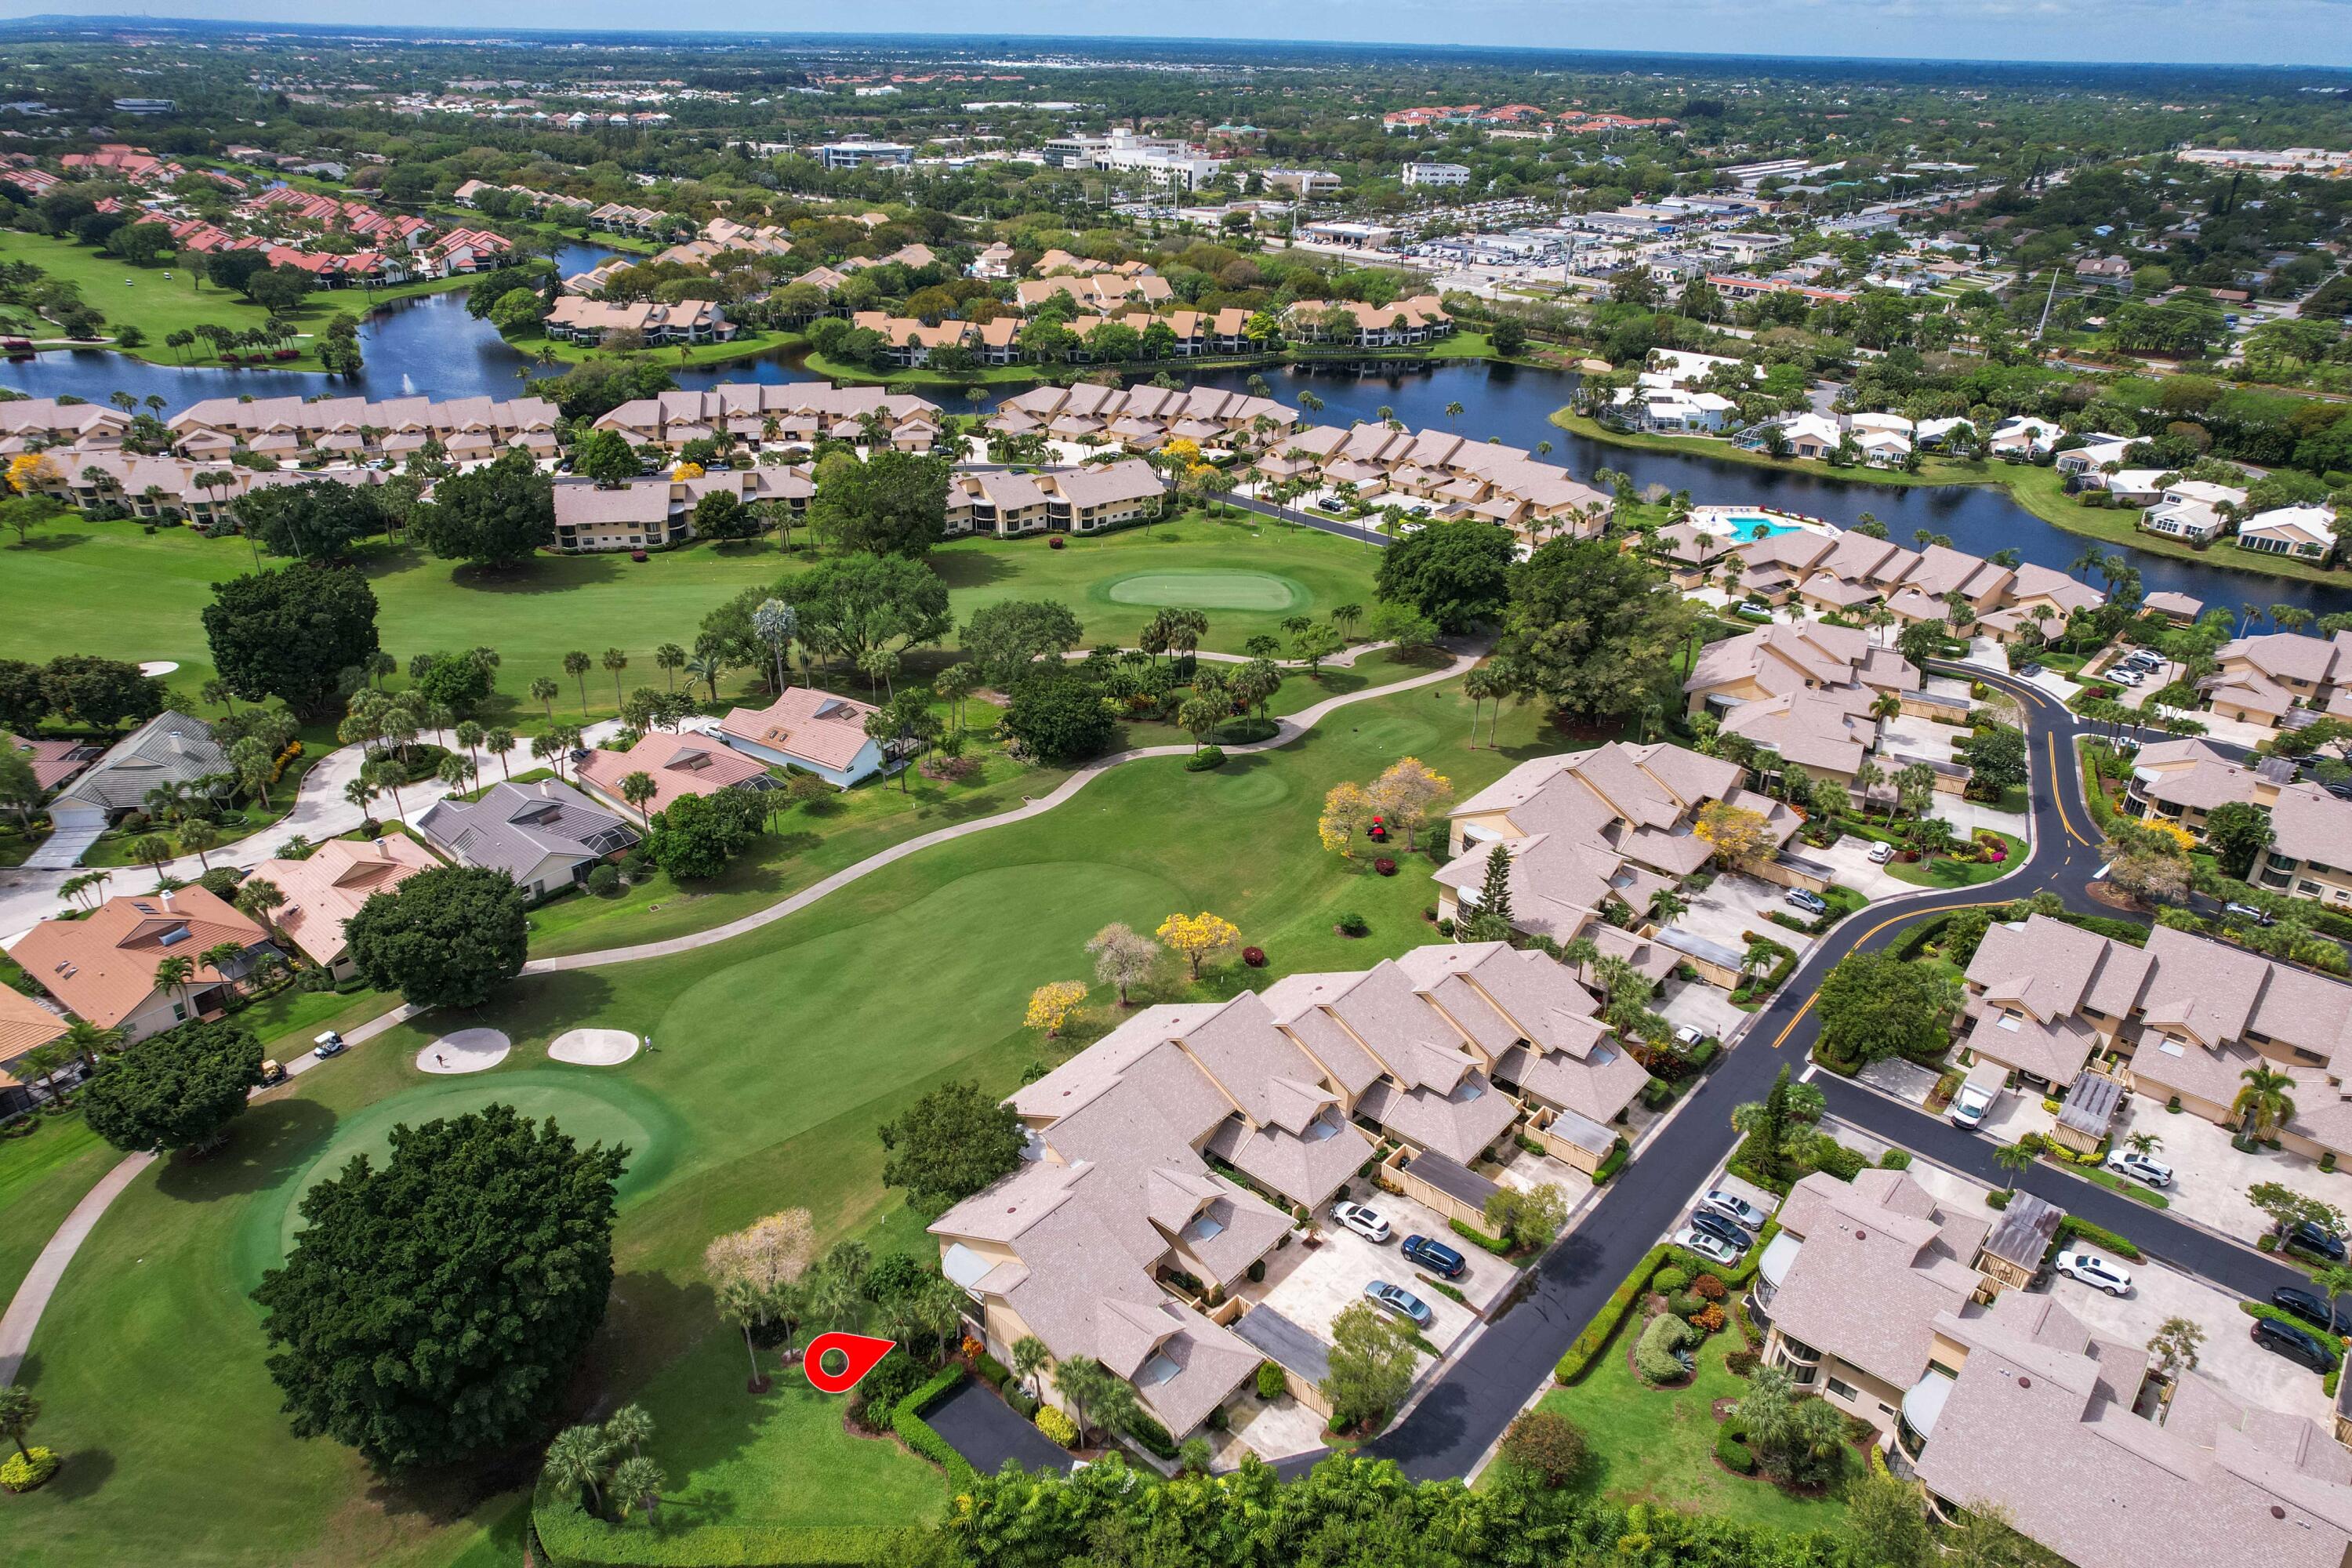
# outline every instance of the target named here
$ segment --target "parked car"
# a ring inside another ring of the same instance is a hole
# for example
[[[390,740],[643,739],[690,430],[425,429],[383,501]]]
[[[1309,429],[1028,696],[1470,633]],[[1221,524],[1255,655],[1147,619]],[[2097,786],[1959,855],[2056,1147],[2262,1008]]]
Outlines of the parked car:
[[[1672,1039],[1675,1048],[1685,1051],[1698,1045],[1705,1037],[1703,1032],[1695,1026],[1685,1025],[1675,1028]]]
[[[2055,1265],[2056,1270],[2115,1297],[2122,1297],[2131,1290],[2131,1277],[2117,1265],[2096,1254],[2071,1250],[2060,1253]]]
[[[2168,1187],[2174,1180],[2173,1168],[2144,1154],[2128,1150],[2119,1150],[2110,1153],[2104,1164],[2108,1171],[2158,1188]]]
[[[346,1042],[336,1031],[329,1030],[316,1037],[314,1043],[314,1055],[320,1059],[331,1058],[341,1053],[348,1048]]]
[[[1775,619],[1774,612],[1768,606],[1743,604],[1735,607],[1734,614],[1742,619],[1761,624],[1769,624]]]
[[[2235,901],[2224,903],[2223,910],[2225,914],[2237,916],[2248,920],[2260,926],[2267,927],[2274,924],[2274,918],[2266,911],[2256,907]]]
[[[2110,669],[2103,678],[2113,684],[2135,689],[2143,683],[2146,678],[2138,669],[2126,668]]]
[[[1427,1329],[1433,1321],[1431,1309],[1416,1296],[1402,1288],[1383,1280],[1375,1279],[1365,1286],[1363,1295],[1375,1305],[1410,1321],[1419,1328]]]
[[[1750,1232],[1759,1231],[1769,1216],[1764,1209],[1735,1194],[1719,1188],[1708,1192],[1702,1200],[1704,1208],[1731,1219]]]
[[[1689,1224],[1693,1228],[1715,1237],[1739,1252],[1744,1252],[1753,1245],[1754,1237],[1733,1219],[1702,1206],[1691,1215]]]
[[[1444,1279],[1453,1279],[1460,1278],[1466,1268],[1465,1256],[1450,1247],[1422,1236],[1414,1235],[1404,1238],[1401,1250],[1405,1258]]]
[[[2284,1240],[2284,1249],[2306,1253],[2328,1262],[2340,1264],[2346,1261],[2347,1252],[2344,1237],[2307,1221],[2298,1223],[2287,1231]]]
[[[1342,1201],[1334,1205],[1332,1212],[1334,1219],[1347,1228],[1377,1244],[1385,1244],[1391,1237],[1391,1228],[1388,1221],[1372,1209],[1352,1202]]]
[[[2331,1368],[2330,1359],[2316,1337],[2300,1327],[2273,1319],[2258,1318],[2253,1321],[2250,1336],[2255,1344],[2296,1361],[2323,1374]]]
[[[1740,1252],[1714,1234],[1687,1226],[1672,1237],[1673,1243],[1711,1261],[1727,1265],[1735,1265],[1740,1258]]]
[[[2339,1334],[2352,1333],[2352,1310],[2336,1306],[2315,1290],[2297,1286],[2281,1286],[2273,1291],[2270,1304],[2303,1319],[2322,1330]]]
[[[1874,844],[1868,852],[1866,858],[1871,863],[1884,865],[1891,860],[1895,852],[1895,847],[1892,843],[1881,842]]]
[[[1818,894],[1804,889],[1790,889],[1784,895],[1784,902],[1818,917],[1827,912],[1829,907],[1825,900]]]

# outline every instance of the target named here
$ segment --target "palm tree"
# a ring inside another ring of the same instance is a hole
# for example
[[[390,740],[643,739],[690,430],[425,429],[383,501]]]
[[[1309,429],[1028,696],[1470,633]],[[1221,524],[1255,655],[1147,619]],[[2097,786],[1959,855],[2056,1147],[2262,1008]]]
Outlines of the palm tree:
[[[68,1028],[62,1042],[68,1052],[82,1061],[87,1068],[94,1068],[100,1055],[110,1056],[121,1048],[126,1039],[126,1030],[101,1026],[78,1018]]]
[[[1459,400],[1451,401],[1445,405],[1444,413],[1450,424],[1458,419],[1465,410],[1465,406]]]
[[[2231,1112],[2240,1119],[2242,1135],[2254,1142],[2267,1142],[2281,1125],[2295,1114],[2295,1105],[2288,1091],[2295,1085],[2292,1077],[2260,1065],[2241,1071],[2245,1084],[2232,1102]]]
[[[132,859],[157,872],[159,891],[163,886],[163,868],[173,858],[172,844],[162,837],[150,834],[134,840],[128,847],[128,852]]]
[[[646,826],[650,828],[649,803],[658,792],[658,785],[648,772],[638,770],[625,776],[620,782],[620,792],[628,804],[637,808]]]
[[[602,667],[614,678],[616,710],[623,702],[621,678],[628,664],[627,655],[621,649],[616,647],[605,649],[601,659]],[[585,712],[584,686],[583,681],[583,713]]]
[[[700,680],[707,684],[714,702],[718,700],[718,683],[726,668],[723,658],[715,652],[699,654],[688,658],[683,668],[690,681]]]
[[[444,757],[436,772],[436,778],[453,794],[462,793],[478,772],[478,764],[467,759],[452,754]]]
[[[601,1510],[600,1484],[613,1447],[603,1430],[593,1425],[577,1425],[561,1431],[549,1447],[543,1469],[562,1494],[577,1501],[585,1490],[592,1513]]]
[[[1475,749],[1478,721],[1485,703],[1492,699],[1499,709],[1500,700],[1506,693],[1505,684],[1500,673],[1491,664],[1482,664],[1475,667],[1464,677],[1463,692],[1474,701],[1474,714],[1470,740],[1472,748]]]
[[[534,679],[530,685],[529,693],[531,699],[542,702],[548,717],[552,718],[552,702],[560,691],[560,685],[551,677],[542,676]]]
[[[2034,1151],[2021,1142],[2000,1145],[1993,1152],[1994,1162],[2004,1169],[2012,1173],[2021,1173],[2034,1165],[2037,1157]],[[2016,1181],[2013,1173],[2010,1191],[2016,1191]]]
[[[1668,923],[1690,908],[1688,900],[1672,889],[1664,889],[1654,896],[1651,904],[1651,916],[1661,924]]]
[[[1042,1340],[1033,1334],[1024,1336],[1011,1346],[1012,1369],[1029,1388],[1034,1396],[1043,1396],[1036,1377],[1050,1358],[1050,1352]]]
[[[573,675],[579,685],[583,715],[588,710],[584,687],[584,675],[593,663],[584,651],[574,650],[565,653],[562,661],[564,671]],[[535,682],[534,694],[538,693]]]
[[[182,993],[183,989],[194,977],[196,963],[184,953],[165,956],[158,962],[154,973],[155,985],[168,994],[177,1007],[184,1007],[185,999]]]
[[[1072,1405],[1081,1447],[1088,1427],[1087,1406],[1099,1406],[1109,1398],[1118,1380],[1094,1356],[1077,1355],[1063,1359],[1055,1366],[1055,1386]]]
[[[612,1482],[619,1507],[625,1517],[635,1507],[642,1507],[650,1521],[655,1516],[660,1499],[659,1494],[667,1478],[655,1460],[639,1456],[622,1461],[613,1471]]]
[[[209,850],[218,846],[221,839],[220,830],[215,824],[202,817],[194,817],[180,826],[177,836],[181,851],[197,854],[200,863],[200,871],[209,871],[207,855]]]
[[[604,1429],[605,1436],[616,1448],[625,1445],[634,1458],[643,1458],[643,1445],[654,1436],[655,1426],[652,1416],[642,1405],[632,1404],[621,1407],[606,1419]]]
[[[664,671],[667,679],[666,689],[674,691],[677,672],[684,668],[688,661],[687,651],[676,643],[664,643],[656,648],[654,657],[656,667]]]

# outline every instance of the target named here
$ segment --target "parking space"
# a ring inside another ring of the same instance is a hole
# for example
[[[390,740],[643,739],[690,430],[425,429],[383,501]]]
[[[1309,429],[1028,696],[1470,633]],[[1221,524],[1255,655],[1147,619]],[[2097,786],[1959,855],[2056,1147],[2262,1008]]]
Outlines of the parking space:
[[[1865,1064],[1858,1074],[1861,1082],[1917,1108],[1924,1108],[1941,1076],[1939,1071],[1897,1058],[1890,1058]]]
[[[2199,1372],[2257,1405],[2309,1417],[2326,1426],[2333,1420],[2320,1374],[2254,1343],[2250,1337],[2252,1321],[2231,1294],[2168,1268],[2143,1260],[2125,1266],[2133,1278],[2130,1294],[2117,1299],[2068,1278],[2053,1276],[2048,1292],[2099,1336],[2134,1347],[2143,1347],[2170,1317],[2187,1318],[2206,1331],[2199,1351]]]
[[[1244,1287],[1244,1295],[1328,1342],[1333,1321],[1343,1309],[1364,1298],[1365,1285],[1380,1279],[1411,1291],[1430,1308],[1433,1322],[1422,1335],[1443,1350],[1476,1321],[1474,1311],[1438,1290],[1422,1276],[1426,1272],[1402,1255],[1401,1242],[1416,1233],[1444,1241],[1465,1258],[1465,1274],[1448,1284],[1482,1307],[1498,1298],[1517,1277],[1512,1266],[1454,1236],[1446,1220],[1423,1205],[1396,1194],[1376,1192],[1360,1196],[1391,1225],[1391,1240],[1378,1245],[1339,1225],[1327,1207],[1314,1216],[1319,1240],[1314,1245],[1296,1244],[1271,1256],[1265,1280]]]
[[[1513,1143],[1505,1151],[1499,1173],[1486,1173],[1501,1186],[1525,1192],[1548,1184],[1559,1187],[1565,1195],[1571,1213],[1576,1210],[1593,1189],[1590,1176],[1551,1155],[1531,1152]],[[1458,1250],[1466,1250],[1454,1240],[1447,1241]]]
[[[1957,742],[1969,731],[1921,716],[1899,714],[1882,721],[1878,749],[1882,764],[1891,769],[1906,761],[1952,762]]]
[[[1786,889],[1743,874],[1727,873],[1718,875],[1706,889],[1688,895],[1691,906],[1673,921],[1673,926],[1736,952],[1745,952],[1748,931],[1768,935],[1802,955],[1812,944],[1811,938],[1767,920],[1768,913],[1777,910],[1797,915],[1798,911],[1782,900]]]
[[[1664,997],[1656,1008],[1676,1030],[1685,1026],[1697,1029],[1702,1036],[1722,1039],[1750,1016],[1731,1004],[1727,994],[1705,983],[1669,978]]]
[[[1270,1464],[1325,1447],[1323,1415],[1286,1394],[1271,1403],[1258,1400],[1254,1390],[1246,1390],[1227,1404],[1231,1425],[1225,1432],[1207,1434],[1215,1445],[1213,1462],[1217,1470],[1238,1468],[1244,1453],[1253,1453]]]
[[[1979,1134],[1999,1144],[2015,1143],[2027,1133],[2047,1136],[2055,1125],[2056,1115],[2043,1108],[2041,1090],[2030,1086],[2004,1090],[1979,1126]]]
[[[2246,1198],[2247,1189],[2257,1183],[2276,1182],[2352,1212],[2352,1178],[2341,1173],[2322,1173],[2309,1158],[2283,1151],[2241,1152],[2233,1146],[2230,1130],[2189,1112],[2168,1113],[2163,1101],[2143,1094],[2129,1095],[2116,1131],[2116,1146],[2124,1147],[2132,1134],[2152,1133],[2158,1142],[2151,1156],[2175,1169],[2175,1184],[2165,1192],[2173,1212],[2242,1240],[2254,1240],[2270,1223]]]
[[[1892,876],[1883,864],[1871,860],[1870,852],[1876,847],[1873,841],[1849,833],[1827,847],[1806,846],[1802,851],[1805,858],[1834,868],[1836,882],[1853,889],[1873,901],[1919,890]]]

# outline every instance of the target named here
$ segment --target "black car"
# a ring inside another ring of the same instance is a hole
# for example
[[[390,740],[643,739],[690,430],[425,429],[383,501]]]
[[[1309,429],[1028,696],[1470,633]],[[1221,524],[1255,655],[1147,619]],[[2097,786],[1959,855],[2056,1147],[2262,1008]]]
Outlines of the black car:
[[[1755,1237],[1734,1221],[1711,1210],[1703,1208],[1693,1213],[1688,1223],[1693,1228],[1716,1237],[1736,1249],[1744,1251],[1753,1245]]]
[[[2316,1291],[2294,1286],[2283,1286],[2273,1290],[2270,1304],[2291,1313],[2320,1329],[2339,1334],[2352,1332],[2352,1311],[2335,1307]]]
[[[1401,1247],[1403,1256],[1445,1279],[1459,1279],[1466,1266],[1464,1256],[1450,1247],[1418,1235],[1407,1237]]]
[[[2347,1247],[2343,1237],[2307,1220],[2293,1226],[2286,1234],[2284,1246],[2286,1250],[2305,1253],[2326,1261],[2341,1264],[2347,1260]]]
[[[2253,1321],[2251,1337],[2255,1343],[2305,1364],[2313,1370],[2324,1373],[2331,1368],[2330,1359],[2319,1342],[2305,1330],[2273,1319],[2261,1318]]]

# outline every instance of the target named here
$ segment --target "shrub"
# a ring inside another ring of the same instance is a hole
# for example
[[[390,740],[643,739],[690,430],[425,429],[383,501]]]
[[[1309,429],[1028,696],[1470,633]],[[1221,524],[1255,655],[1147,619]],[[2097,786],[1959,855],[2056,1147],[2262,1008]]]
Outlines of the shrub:
[[[1707,1303],[1692,1292],[1685,1290],[1673,1292],[1668,1300],[1668,1309],[1675,1316],[1688,1319],[1701,1310]]]
[[[1360,913],[1351,911],[1339,914],[1334,927],[1339,934],[1352,938],[1360,938],[1370,933],[1370,924]]]
[[[1458,1219],[1449,1220],[1450,1226],[1454,1232],[1484,1250],[1497,1256],[1508,1256],[1513,1249],[1509,1241],[1490,1236]]]
[[[238,869],[233,867],[224,866],[208,869],[196,879],[197,885],[225,900],[233,900],[240,877]]]
[[[1987,1194],[1986,1200],[1988,1206],[1999,1211],[2007,1209],[2012,1195],[2008,1190],[1996,1189]]]
[[[1736,1376],[1745,1377],[1751,1376],[1760,1363],[1760,1354],[1755,1351],[1742,1349],[1727,1352],[1725,1358],[1726,1368]]]
[[[1255,945],[1244,947],[1241,957],[1245,966],[1253,968],[1262,968],[1266,966],[1267,957],[1263,948]]]
[[[1651,1282],[1654,1289],[1659,1292],[1670,1296],[1685,1289],[1690,1284],[1690,1274],[1682,1268],[1670,1266],[1660,1269]]]
[[[1757,1470],[1757,1462],[1752,1453],[1745,1444],[1732,1436],[1727,1426],[1718,1432],[1715,1445],[1715,1456],[1726,1468],[1743,1476],[1752,1476]]]
[[[1012,1374],[1009,1369],[991,1356],[983,1354],[977,1359],[976,1369],[979,1376],[992,1387],[1001,1391],[1011,1379]]]
[[[1384,877],[1393,877],[1397,872],[1398,867],[1395,860],[1387,857],[1376,857],[1373,861],[1373,868],[1378,875]]]
[[[1711,1273],[1701,1273],[1691,1283],[1691,1293],[1707,1301],[1720,1301],[1726,1298],[1728,1288],[1720,1278]]]
[[[1034,1415],[1034,1426],[1044,1436],[1064,1448],[1073,1448],[1076,1446],[1078,1436],[1074,1421],[1056,1407],[1043,1405]]]
[[[1538,1410],[1522,1414],[1512,1422],[1502,1441],[1501,1455],[1509,1464],[1540,1479],[1548,1487],[1556,1488],[1570,1482],[1586,1467],[1590,1455],[1589,1441],[1580,1428],[1562,1415]]]
[[[609,863],[601,863],[591,871],[585,880],[585,888],[590,894],[600,897],[616,896],[622,886],[621,875],[617,868]]]
[[[1630,1146],[1621,1136],[1615,1142],[1611,1151],[1593,1173],[1592,1180],[1594,1186],[1604,1184],[1622,1168],[1631,1157]]]
[[[1164,1460],[1175,1459],[1178,1450],[1177,1444],[1162,1424],[1148,1414],[1137,1409],[1126,1417],[1121,1429],[1153,1455]]]
[[[1221,747],[1213,744],[1204,746],[1188,757],[1184,764],[1186,771],[1198,772],[1212,771],[1221,767],[1226,760],[1226,755]]]
[[[0,1466],[0,1486],[14,1493],[22,1493],[36,1489],[54,1476],[59,1465],[53,1449],[37,1445],[25,1453],[10,1455]]]
[[[1286,1387],[1286,1381],[1283,1369],[1277,1364],[1269,1361],[1262,1363],[1256,1373],[1256,1391],[1260,1399],[1271,1402],[1282,1396]]]
[[[2095,1224],[2070,1215],[2060,1221],[2056,1239],[2062,1247],[2079,1238],[2128,1260],[2140,1260],[2143,1255],[2136,1244]]]
[[[1264,1260],[1260,1258],[1253,1261],[1247,1271],[1247,1277],[1252,1283],[1263,1282],[1265,1272]]]
[[[1818,1146],[1814,1162],[1818,1169],[1843,1181],[1851,1182],[1867,1164],[1865,1158],[1859,1152],[1825,1138]]]
[[[1066,537],[1061,535],[1051,535],[1048,541],[1048,548],[1054,550],[1061,550],[1067,548],[1067,542]]]
[[[1622,1281],[1555,1366],[1554,1380],[1562,1384],[1573,1383],[1585,1373],[1646,1290],[1653,1276],[1670,1254],[1669,1247],[1663,1244],[1652,1249]]]
[[[1635,1371],[1646,1381],[1657,1386],[1680,1383],[1690,1374],[1675,1352],[1689,1345],[1696,1337],[1696,1331],[1679,1318],[1669,1313],[1653,1319],[1635,1345],[1633,1357]]]
[[[1026,1390],[1016,1385],[1005,1389],[1004,1394],[1007,1404],[1019,1415],[1025,1419],[1034,1417],[1040,1407],[1040,1401]]]
[[[1688,1318],[1690,1324],[1704,1333],[1710,1335],[1722,1330],[1728,1321],[1726,1312],[1720,1305],[1707,1304]]]
[[[1906,1170],[1913,1160],[1910,1152],[1898,1149],[1889,1149],[1883,1153],[1878,1163],[1881,1168],[1894,1170]]]
[[[1439,918],[1435,923],[1439,935],[1448,937],[1454,936],[1455,930],[1455,922],[1450,918]]]

